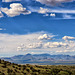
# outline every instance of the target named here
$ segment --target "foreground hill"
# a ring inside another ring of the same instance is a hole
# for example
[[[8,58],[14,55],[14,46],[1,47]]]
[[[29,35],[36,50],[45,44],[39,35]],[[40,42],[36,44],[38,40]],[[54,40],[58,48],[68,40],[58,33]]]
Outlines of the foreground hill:
[[[8,62],[9,61],[0,60],[0,75],[75,75],[75,66],[64,66],[60,65],[58,66],[44,65],[28,65],[30,64],[22,65],[16,64]]]
[[[22,64],[37,64],[42,65],[40,64],[45,65],[75,65],[75,56],[65,55],[57,55],[43,54],[33,54],[35,55],[29,54],[25,54],[27,55],[18,55],[11,57],[3,57],[0,59],[7,61],[9,61],[13,63]]]

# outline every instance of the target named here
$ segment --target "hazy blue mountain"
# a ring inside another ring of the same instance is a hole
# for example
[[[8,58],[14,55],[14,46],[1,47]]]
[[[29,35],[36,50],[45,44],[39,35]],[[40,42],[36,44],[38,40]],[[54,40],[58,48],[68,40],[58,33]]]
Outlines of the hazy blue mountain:
[[[54,64],[58,63],[59,64],[64,64],[62,63],[66,62],[69,64],[73,63],[74,65],[75,63],[75,56],[65,55],[57,55],[43,54],[33,54],[35,55],[29,54],[25,54],[27,55],[17,55],[12,57],[6,58],[8,57],[4,57],[0,58],[3,59],[3,60],[12,62],[20,64],[26,64],[27,63],[31,64],[34,63],[32,64],[36,63],[40,64],[38,63],[44,64],[42,63],[49,64],[56,63]],[[59,62],[60,62],[61,63],[59,63]],[[70,62],[72,63],[69,63]],[[66,64],[67,63],[65,63],[65,64]]]

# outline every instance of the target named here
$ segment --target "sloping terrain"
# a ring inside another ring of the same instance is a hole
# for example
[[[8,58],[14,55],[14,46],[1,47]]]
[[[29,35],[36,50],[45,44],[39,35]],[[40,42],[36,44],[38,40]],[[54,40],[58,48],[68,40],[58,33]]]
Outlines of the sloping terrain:
[[[9,61],[0,60],[0,75],[75,75],[75,66],[64,66],[60,65],[58,66],[44,65],[28,65],[30,64],[22,65],[16,64],[8,62]]]

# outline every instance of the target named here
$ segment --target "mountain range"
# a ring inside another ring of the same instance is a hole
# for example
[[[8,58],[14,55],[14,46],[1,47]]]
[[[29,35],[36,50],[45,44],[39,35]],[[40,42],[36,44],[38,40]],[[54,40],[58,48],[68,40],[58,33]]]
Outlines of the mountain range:
[[[75,64],[75,56],[65,55],[59,54],[61,55],[57,55],[43,54],[27,54],[25,55],[18,55],[11,57],[3,57],[0,59],[7,61],[9,61],[13,63],[24,64],[43,64],[41,65],[45,64],[48,65],[46,64],[51,65],[57,65],[61,64],[64,65],[62,64],[66,65]]]

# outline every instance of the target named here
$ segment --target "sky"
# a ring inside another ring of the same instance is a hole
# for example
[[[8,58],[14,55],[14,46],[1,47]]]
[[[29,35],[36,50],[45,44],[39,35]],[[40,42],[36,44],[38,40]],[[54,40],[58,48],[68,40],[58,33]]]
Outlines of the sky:
[[[58,54],[75,55],[75,0],[0,0],[0,57],[5,56],[9,56],[25,54],[29,53],[34,54],[40,54],[44,53],[53,54],[57,55]]]

